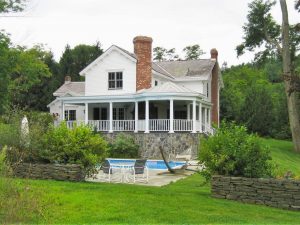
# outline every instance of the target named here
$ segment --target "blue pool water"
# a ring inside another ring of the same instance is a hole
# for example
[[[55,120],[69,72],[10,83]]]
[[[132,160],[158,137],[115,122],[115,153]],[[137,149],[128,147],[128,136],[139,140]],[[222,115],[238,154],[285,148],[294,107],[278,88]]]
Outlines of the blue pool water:
[[[147,160],[146,165],[149,168],[147,169],[156,170],[165,170],[167,169],[166,165],[163,160]],[[108,159],[110,163],[114,164],[131,165],[133,166],[135,162],[135,160],[133,159]],[[184,165],[186,163],[184,162],[178,162],[170,161],[169,164],[171,167],[172,168]]]

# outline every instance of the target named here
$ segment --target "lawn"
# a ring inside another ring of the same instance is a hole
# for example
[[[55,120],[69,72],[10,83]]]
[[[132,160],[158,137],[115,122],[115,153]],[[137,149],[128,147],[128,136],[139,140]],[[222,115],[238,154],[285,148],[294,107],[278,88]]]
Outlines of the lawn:
[[[267,207],[248,204],[244,204],[232,201],[215,199],[210,196],[210,190],[208,186],[201,186],[202,178],[197,174],[177,182],[164,187],[150,187],[119,184],[93,183],[79,183],[52,181],[31,181],[32,187],[37,189],[44,194],[42,196],[49,204],[47,210],[46,220],[41,222],[50,223],[79,224],[83,223],[87,224],[94,223],[105,224],[109,223],[142,224],[151,224],[155,223],[166,224],[251,224],[278,224],[279,222],[283,224],[299,224],[300,218],[300,213],[283,210]]]
[[[292,171],[300,180],[300,153],[295,153],[293,150],[293,146],[292,142],[288,141],[284,141],[272,139],[263,139],[263,143],[269,146],[271,151],[271,153],[273,160],[278,166],[278,172],[282,175],[286,173],[288,171]]]
[[[29,180],[31,190],[41,193],[39,197],[45,204],[45,217],[31,221],[31,223],[88,224],[94,223],[95,224],[299,224],[300,218],[300,212],[287,211],[269,207],[242,203],[227,200],[215,199],[210,196],[210,189],[209,185],[202,185],[203,179],[200,175],[195,174],[182,180],[163,187],[150,187],[125,184],[92,183],[84,182],[80,183],[39,180]],[[266,144],[270,145],[273,157],[282,170],[290,169],[296,173],[300,172],[296,164],[300,165],[300,154],[293,153],[291,149],[291,143],[287,142],[272,140],[263,140]],[[29,181],[20,179],[21,184]],[[0,210],[0,224],[1,222],[1,208]]]

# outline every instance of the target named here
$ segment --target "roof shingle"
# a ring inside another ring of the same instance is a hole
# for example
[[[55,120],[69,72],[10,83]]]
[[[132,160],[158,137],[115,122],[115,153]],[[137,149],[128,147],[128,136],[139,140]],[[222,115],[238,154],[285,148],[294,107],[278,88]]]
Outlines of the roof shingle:
[[[68,92],[74,94],[78,96],[84,96],[85,94],[85,82],[68,82],[70,83],[65,83],[52,94],[55,96],[59,96],[63,95]]]

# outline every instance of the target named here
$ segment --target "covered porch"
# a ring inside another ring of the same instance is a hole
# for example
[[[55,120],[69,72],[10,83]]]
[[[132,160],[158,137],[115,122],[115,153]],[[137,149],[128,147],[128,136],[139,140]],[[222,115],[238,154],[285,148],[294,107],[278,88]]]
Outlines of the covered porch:
[[[66,99],[62,100],[62,120],[66,120],[68,128],[71,128],[78,124],[87,124],[93,129],[100,132],[110,132],[110,133],[119,131],[138,132],[142,132],[146,133],[153,132],[167,132],[172,133],[177,132],[208,133],[212,133],[211,122],[211,104],[197,97],[192,98],[172,97],[173,98],[161,96],[157,98],[147,98],[130,100],[122,99],[108,100],[100,99],[92,101],[89,99],[85,99],[84,102],[78,102],[73,99]],[[84,119],[68,120],[65,116],[65,104],[78,105],[84,106]]]

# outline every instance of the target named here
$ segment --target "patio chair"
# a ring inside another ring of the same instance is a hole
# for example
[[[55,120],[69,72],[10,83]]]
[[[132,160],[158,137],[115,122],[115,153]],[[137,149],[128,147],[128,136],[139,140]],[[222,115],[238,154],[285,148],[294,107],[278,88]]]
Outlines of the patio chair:
[[[102,178],[106,181],[111,182],[112,179],[112,175],[117,173],[117,169],[112,167],[109,161],[110,160],[105,160],[101,165],[100,170],[104,171],[103,172],[103,176],[99,178],[101,179]]]
[[[132,169],[133,180],[134,184],[137,180],[146,181],[148,183],[149,176],[148,169],[146,165],[146,159],[137,159]]]

